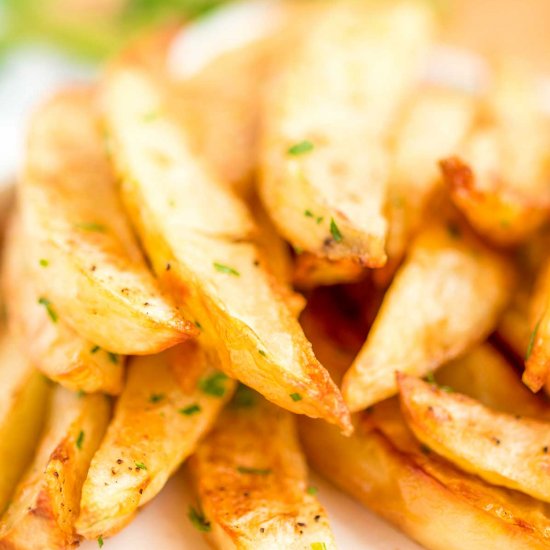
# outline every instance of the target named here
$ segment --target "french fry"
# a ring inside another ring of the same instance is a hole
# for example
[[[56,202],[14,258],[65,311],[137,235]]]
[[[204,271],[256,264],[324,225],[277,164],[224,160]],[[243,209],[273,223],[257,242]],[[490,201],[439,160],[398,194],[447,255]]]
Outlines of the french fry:
[[[490,483],[519,491],[545,502],[550,502],[550,484],[547,479],[547,472],[550,465],[550,423],[495,411],[464,395],[447,392],[416,378],[397,373],[401,406],[405,419],[417,438],[434,451],[465,471],[475,474]]]
[[[145,73],[130,66],[119,65],[113,68],[103,83],[103,102],[107,125],[114,143],[114,157],[121,179],[121,191],[126,207],[132,218],[159,279],[193,320],[203,328],[205,336],[216,341],[223,357],[223,368],[227,374],[258,390],[273,402],[294,412],[324,418],[340,425],[345,431],[350,428],[349,415],[338,390],[311,351],[311,347],[284,299],[284,291],[264,268],[259,251],[253,240],[254,225],[245,204],[214,178],[189,149],[185,127],[177,128],[166,111],[161,91]],[[153,121],[143,119],[151,111],[157,115]]]
[[[132,520],[138,509],[158,494],[170,476],[195,449],[198,442],[210,428],[222,407],[232,395],[236,383],[216,369],[218,359],[214,350],[208,352],[193,342],[188,342],[158,355],[132,358],[129,365],[126,385],[117,403],[113,419],[101,444],[92,461],[82,492],[80,515],[77,522],[77,532],[88,539],[110,536],[119,531]]]
[[[548,506],[525,495],[493,486],[460,471],[430,453],[426,454],[408,431],[393,399],[375,406],[376,411],[382,404],[390,413],[385,426],[388,434],[373,426],[368,413],[359,416],[354,434],[346,439],[329,425],[303,418],[299,420],[301,440],[309,462],[317,471],[343,490],[430,550],[485,550],[489,548],[512,548],[520,550],[545,549],[549,547],[548,525],[550,514]]]
[[[283,548],[287,549],[336,548],[326,514],[314,495],[309,494],[307,487],[307,468],[298,443],[294,419],[289,413],[270,404],[258,395],[249,391],[240,398],[238,393],[235,401],[223,412],[211,434],[202,442],[189,464],[200,502],[200,512],[203,517],[201,528],[208,533],[214,546],[220,549],[262,549]]]
[[[24,550],[28,548],[63,549],[77,547],[80,539],[74,529],[74,523],[78,515],[80,494],[92,456],[100,442],[109,420],[110,406],[107,398],[100,394],[81,396],[58,386],[54,392],[46,426],[31,466],[19,484],[9,507],[0,521],[0,548],[12,550]]]
[[[487,99],[486,112],[481,113],[484,119],[472,133],[456,155],[441,161],[441,168],[454,202],[481,235],[499,245],[514,245],[524,241],[534,233],[550,216],[550,188],[548,181],[550,174],[547,157],[550,146],[550,124],[539,111],[536,78],[526,67],[505,63],[497,72],[494,88]]]
[[[264,108],[265,118],[261,149],[260,195],[282,236],[295,247],[329,260],[351,259],[370,267],[380,267],[387,261],[384,249],[387,227],[384,210],[389,172],[389,161],[386,141],[390,127],[404,99],[415,84],[423,56],[430,42],[434,24],[433,16],[425,3],[398,2],[389,6],[372,3],[335,2],[320,9],[300,44],[289,53],[279,75],[274,79]]]
[[[196,327],[182,318],[181,314],[161,293],[153,276],[149,273],[115,191],[115,183],[94,114],[93,95],[90,89],[76,89],[60,93],[38,111],[31,125],[26,164],[19,191],[22,220],[39,293],[35,298],[54,316],[64,321],[85,338],[111,352],[126,354],[141,354],[159,351],[197,334]]]
[[[304,252],[297,255],[295,259],[293,282],[300,289],[308,290],[320,286],[330,286],[338,284],[357,282],[366,276],[366,270],[359,264],[353,260],[345,259],[336,261],[332,261]]]
[[[49,386],[46,380],[28,361],[21,353],[14,341],[7,336],[3,327],[0,339],[0,460],[3,465],[0,481],[0,514],[4,511],[22,473],[31,461],[36,442],[39,437],[48,400]]]
[[[345,375],[342,391],[351,411],[363,409],[396,393],[395,371],[423,376],[482,340],[493,330],[512,293],[514,278],[513,272],[506,260],[474,240],[453,221],[448,226],[434,225],[427,227],[416,239],[405,262],[399,270],[388,291],[365,343],[351,368]]]
[[[111,394],[118,394],[122,388],[124,372],[124,357],[102,350],[95,344],[82,338],[62,320],[54,316],[37,300],[38,293],[34,288],[31,270],[27,266],[24,258],[26,247],[19,221],[14,218],[6,235],[3,263],[3,288],[5,297],[10,332],[33,365],[49,378],[71,390],[92,393],[98,391]],[[48,269],[50,264],[45,264],[42,269]]]

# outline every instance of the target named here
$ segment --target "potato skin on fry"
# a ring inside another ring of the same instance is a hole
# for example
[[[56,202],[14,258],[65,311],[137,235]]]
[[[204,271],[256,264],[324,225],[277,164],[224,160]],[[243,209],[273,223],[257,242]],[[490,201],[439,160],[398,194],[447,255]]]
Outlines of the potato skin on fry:
[[[94,97],[91,89],[73,89],[60,93],[43,106],[35,115],[31,125],[26,162],[19,192],[22,222],[32,258],[48,262],[48,268],[35,270],[39,294],[36,299],[47,300],[57,317],[68,323],[82,336],[111,352],[126,354],[142,354],[160,351],[197,334],[195,326],[182,318],[181,314],[160,291],[154,278],[149,272],[116,193],[115,182],[94,111]]]
[[[419,379],[397,373],[401,405],[404,417],[417,438],[436,452],[466,471],[479,476],[490,483],[519,491],[546,502],[550,502],[550,483],[548,479],[550,435],[549,423],[494,411],[463,395],[444,391]]]
[[[189,463],[190,469],[202,509],[211,526],[211,543],[221,550],[237,549],[250,550],[281,548],[296,550],[309,550],[314,542],[325,543],[327,550],[336,548],[326,514],[316,498],[307,492],[307,469],[297,439],[294,417],[287,412],[270,404],[253,391],[249,400],[235,401],[223,412],[211,434],[203,441]]]
[[[29,548],[66,549],[78,546],[79,538],[74,529],[74,522],[78,514],[80,493],[92,456],[102,437],[109,419],[110,407],[108,399],[101,395],[80,396],[58,386],[54,391],[47,424],[32,464],[18,486],[9,508],[0,521],[0,548],[7,550],[25,550]]]
[[[219,362],[215,350],[203,350],[194,342],[188,342],[157,355],[132,358],[129,364],[126,385],[117,403],[113,419],[101,444],[94,456],[83,487],[80,514],[76,525],[78,533],[89,539],[110,536],[119,531],[131,521],[138,509],[158,494],[170,476],[194,450],[199,440],[210,428],[222,407],[231,396],[235,387],[235,382],[226,377],[215,386],[222,395],[210,395],[201,389],[201,382],[221,373],[216,369]]]
[[[256,389],[276,404],[294,412],[324,418],[339,425],[345,430],[350,430],[349,415],[338,389],[316,359],[292,311],[285,300],[285,292],[266,268],[254,239],[254,224],[244,202],[220,183],[190,150],[187,135],[189,129],[176,126],[170,116],[161,90],[146,73],[130,66],[114,65],[103,83],[103,104],[107,126],[112,134],[115,160],[120,175],[123,200],[140,236],[159,280],[181,305],[189,317],[199,323],[205,336],[216,345],[222,356],[223,369],[229,375]],[[143,117],[152,111],[158,114],[153,121],[144,122]]]
[[[33,274],[25,258],[27,249],[19,220],[13,217],[7,232],[3,260],[2,287],[4,292],[10,332],[33,365],[50,379],[73,391],[83,391],[87,393],[101,392],[117,395],[122,388],[125,358],[102,350],[96,345],[78,335],[72,328],[59,318],[54,321],[46,308],[36,299],[39,295],[33,283]],[[38,269],[48,269],[49,262],[41,267],[40,259],[34,259]]]
[[[416,239],[405,262],[400,268],[386,294],[373,326],[362,349],[344,379],[342,391],[351,411],[358,411],[397,393],[395,371],[423,376],[482,340],[494,329],[500,314],[510,299],[515,277],[512,269],[507,260],[476,241],[453,221],[448,226],[434,225],[427,227]]]
[[[490,548],[505,548],[521,550],[546,549],[550,547],[550,534],[548,530],[550,511],[549,506],[524,495],[489,485],[475,477],[462,472],[431,454],[424,454],[412,436],[408,433],[393,399],[382,403],[390,412],[385,432],[371,422],[367,413],[357,417],[355,433],[350,438],[343,437],[331,426],[304,418],[299,418],[300,436],[308,460],[312,467],[342,490],[390,522],[429,550],[486,550]],[[375,414],[380,405],[374,407]]]

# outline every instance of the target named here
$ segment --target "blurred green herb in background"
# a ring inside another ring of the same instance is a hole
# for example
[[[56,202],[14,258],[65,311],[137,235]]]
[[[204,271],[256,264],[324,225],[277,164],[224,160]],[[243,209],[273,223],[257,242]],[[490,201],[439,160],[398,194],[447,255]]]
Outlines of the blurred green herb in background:
[[[197,17],[224,2],[226,0],[0,0],[0,53],[11,47],[29,42],[38,43],[47,43],[60,47],[81,58],[99,59],[117,50],[127,41],[146,28],[163,23]]]

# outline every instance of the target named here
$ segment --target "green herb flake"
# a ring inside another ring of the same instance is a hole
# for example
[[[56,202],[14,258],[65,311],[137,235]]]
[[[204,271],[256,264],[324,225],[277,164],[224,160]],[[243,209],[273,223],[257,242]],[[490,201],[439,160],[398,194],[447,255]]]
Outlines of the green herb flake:
[[[439,388],[440,390],[445,392],[448,393],[452,393],[454,392],[453,388],[447,385],[440,385]]]
[[[194,323],[196,327],[200,330],[202,330],[203,327],[202,326],[200,322],[196,320],[195,319]]]
[[[78,435],[76,442],[76,446],[80,451],[82,448],[82,447],[84,440],[85,435],[84,431],[81,430]]]
[[[40,259],[39,261],[39,265],[44,268],[48,267],[49,265],[49,261],[46,259]]]
[[[300,255],[303,254],[304,250],[304,249],[298,246],[293,246],[293,249],[296,255]]]
[[[225,382],[228,377],[224,373],[220,372],[216,372],[211,375],[203,378],[199,380],[198,387],[203,393],[217,397],[223,397],[226,392]]]
[[[230,406],[237,408],[248,408],[254,406],[256,402],[256,393],[252,389],[247,386],[243,384],[239,384],[236,391]]]
[[[293,393],[289,395],[294,402],[301,401],[302,399],[302,398],[301,394],[297,393]]]
[[[261,350],[258,350],[258,352],[261,356],[266,357],[267,357],[267,353],[263,350],[259,349]]]
[[[142,462],[135,462],[135,465],[136,469],[141,470],[147,470],[147,469],[146,465]]]
[[[52,322],[57,323],[58,319],[58,315],[57,314],[54,310],[51,303],[48,299],[44,297],[40,297],[38,301],[39,304],[44,306]]]
[[[214,262],[214,267],[218,272],[234,276],[240,276],[240,274],[238,271],[231,267],[217,262]]]
[[[106,231],[106,226],[102,224],[93,222],[85,222],[76,224],[77,228],[85,231],[96,232],[100,232],[102,233]]]
[[[153,403],[154,404],[158,403],[163,400],[165,399],[166,395],[163,393],[152,393],[149,398],[149,402]]]
[[[316,216],[311,210],[307,209],[304,212],[304,216],[307,217],[315,219],[316,223],[319,224],[323,221],[324,217],[322,216]]]
[[[104,541],[102,536],[100,535],[97,539],[97,541],[99,548],[102,548],[104,544]]]
[[[287,152],[289,155],[296,156],[311,152],[314,148],[313,143],[307,140],[302,141],[288,148]]]
[[[118,364],[119,357],[117,354],[110,352],[108,352],[109,360],[114,364]]]
[[[420,447],[421,452],[426,455],[428,455],[431,453],[431,449],[426,445],[425,444],[421,444]]]
[[[85,391],[81,389],[77,391],[77,397],[79,398],[83,398],[86,394],[86,392],[83,392]]]
[[[436,385],[437,383],[435,379],[434,374],[433,372],[429,372],[425,377],[425,379],[428,383]]]
[[[187,416],[191,416],[195,414],[200,413],[202,409],[201,408],[199,404],[196,403],[181,409],[180,408],[178,412],[183,415]]]
[[[311,546],[311,550],[327,550],[327,547],[325,543],[323,542],[313,542],[315,543],[311,543],[310,548]]]
[[[99,347],[101,346],[96,345],[95,346],[91,348],[90,353],[93,354],[97,353],[101,348]]]
[[[250,467],[242,466],[238,466],[237,469],[238,472],[243,474],[258,475],[268,475],[272,473],[272,469],[267,469]]]
[[[334,219],[332,218],[331,217],[330,227],[330,231],[334,241],[338,243],[342,241],[343,239],[342,235]]]
[[[208,521],[203,512],[193,507],[190,506],[188,514],[189,519],[196,529],[202,532],[211,532],[211,525],[210,521]]]
[[[158,111],[152,111],[143,115],[143,122],[147,123],[152,122],[160,117],[160,112]]]
[[[451,237],[455,239],[459,239],[461,236],[461,232],[460,228],[457,224],[453,223],[449,223],[448,225],[447,223],[447,229],[448,233]]]
[[[542,318],[536,323],[534,330],[531,333],[527,350],[525,359],[528,360],[532,353],[535,342]]]
[[[307,488],[306,491],[309,495],[316,495],[318,492],[318,488],[314,486],[311,486]]]

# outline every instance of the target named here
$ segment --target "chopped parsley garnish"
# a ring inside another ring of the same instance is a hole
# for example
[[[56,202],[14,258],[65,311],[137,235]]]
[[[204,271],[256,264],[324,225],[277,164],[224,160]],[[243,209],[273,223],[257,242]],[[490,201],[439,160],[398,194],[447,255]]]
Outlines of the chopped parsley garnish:
[[[248,408],[254,406],[256,401],[256,393],[252,389],[247,386],[243,384],[239,384],[235,393],[235,395],[231,403],[232,406],[236,408]]]
[[[49,266],[49,261],[46,259],[40,259],[39,261],[39,265],[44,268]]]
[[[99,548],[102,548],[104,544],[104,541],[102,536],[100,535],[97,539],[97,541]]]
[[[84,438],[85,436],[84,431],[80,430],[79,434],[76,441],[76,447],[80,450],[82,449],[83,441],[84,443]]]
[[[146,465],[142,462],[135,462],[135,465],[136,469],[143,470],[147,470],[147,469]]]
[[[532,353],[533,349],[536,339],[540,324],[542,320],[542,317],[536,324],[534,329],[531,333],[527,350],[525,359],[528,360]]]
[[[146,113],[143,117],[143,121],[146,122],[151,122],[155,120],[160,117],[160,112],[158,111],[152,111],[148,113]]]
[[[461,233],[460,229],[458,225],[454,223],[449,223],[447,226],[447,230],[450,236],[455,239],[459,239],[461,237]]]
[[[86,391],[85,393],[84,390],[81,389],[77,391],[77,397],[80,398],[84,397],[86,395]]]
[[[451,393],[455,390],[449,386],[445,385],[440,385],[436,380],[433,372],[429,372],[425,377],[425,380],[429,383],[436,386],[442,391],[449,393]]]
[[[93,354],[97,353],[101,348],[99,347],[101,346],[96,345],[95,346],[91,348],[90,352]]]
[[[203,378],[199,380],[198,387],[202,391],[206,394],[218,397],[223,397],[226,391],[225,382],[228,377],[224,373],[220,372],[216,372],[211,375]]]
[[[44,297],[40,297],[38,301],[39,304],[44,306],[51,320],[55,323],[58,321],[58,317],[56,312],[54,310],[51,303],[48,299]]]
[[[296,255],[301,255],[304,251],[304,249],[298,246],[293,246],[293,249]]]
[[[313,151],[314,147],[313,143],[307,140],[302,141],[288,148],[287,152],[289,155],[296,156],[304,154]]]
[[[311,486],[307,488],[306,492],[310,495],[315,495],[319,492],[318,491],[317,487],[313,486]]]
[[[211,524],[204,515],[203,511],[200,511],[193,507],[190,507],[188,514],[189,519],[196,529],[202,532],[211,532]]]
[[[267,353],[263,350],[259,349],[261,350],[258,350],[258,353],[264,357],[267,357]]]
[[[105,232],[107,228],[106,227],[105,225],[93,222],[82,222],[84,223],[80,223],[76,224],[76,227],[85,231],[96,232]]]
[[[322,216],[316,216],[311,210],[307,209],[304,211],[304,215],[305,217],[314,218],[317,224],[319,224],[323,221],[324,217]]]
[[[150,395],[149,400],[151,403],[155,404],[165,399],[166,395],[163,393],[154,393]]]
[[[296,402],[302,400],[302,398],[301,394],[297,393],[294,393],[290,394],[291,399]]]
[[[228,274],[234,276],[240,276],[240,274],[238,271],[231,267],[217,262],[214,262],[214,267],[218,272]]]
[[[426,381],[431,384],[437,384],[433,372],[429,372],[425,377]]]
[[[200,405],[195,403],[187,407],[178,410],[179,413],[188,416],[190,416],[201,412],[201,408]]]
[[[311,543],[311,550],[327,550],[327,547],[325,543],[323,542],[313,542],[315,543]]]
[[[194,321],[195,326],[200,330],[202,330],[202,326],[200,322],[198,321]]]
[[[117,354],[110,352],[108,352],[108,354],[110,361],[114,364],[118,364],[118,361],[119,357]]]
[[[331,217],[330,227],[330,231],[334,241],[338,243],[342,241],[343,238],[341,233],[334,219],[332,218]]]
[[[420,447],[421,452],[426,455],[430,454],[431,453],[431,449],[426,445],[425,444],[421,444]]]
[[[260,475],[268,475],[272,473],[272,469],[268,469],[256,468],[252,467],[238,466],[237,469],[238,472],[243,474]]]

